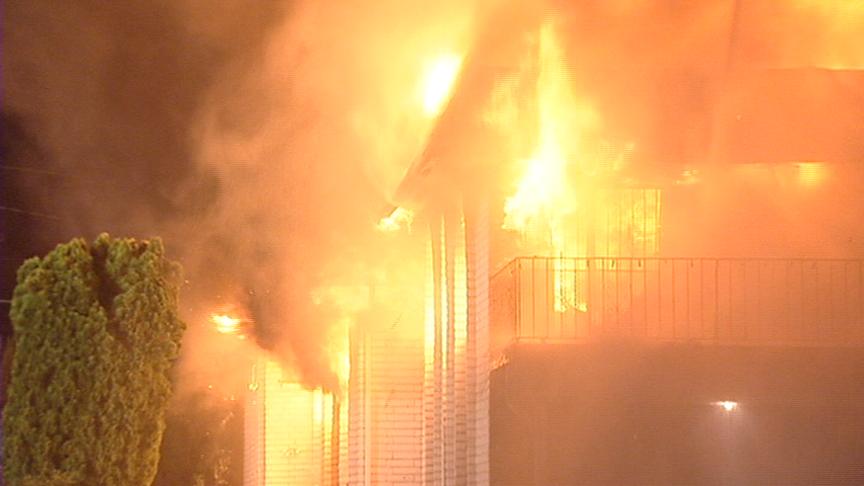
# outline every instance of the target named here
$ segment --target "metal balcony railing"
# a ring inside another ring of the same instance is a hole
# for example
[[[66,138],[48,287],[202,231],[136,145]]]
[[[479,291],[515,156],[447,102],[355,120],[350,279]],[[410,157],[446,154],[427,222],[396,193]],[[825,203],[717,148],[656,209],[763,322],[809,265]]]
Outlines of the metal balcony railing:
[[[685,341],[721,344],[786,345],[864,345],[864,260],[818,259],[674,258],[627,258],[595,257],[575,258],[527,257],[515,259],[493,276],[491,283],[491,310],[493,353],[514,342],[574,342],[599,338],[621,338],[666,341]]]

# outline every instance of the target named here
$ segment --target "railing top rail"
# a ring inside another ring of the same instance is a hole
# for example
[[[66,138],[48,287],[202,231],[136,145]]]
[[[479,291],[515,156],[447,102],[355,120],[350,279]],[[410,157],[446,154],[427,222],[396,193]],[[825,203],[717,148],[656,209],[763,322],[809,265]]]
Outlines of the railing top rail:
[[[518,260],[618,260],[641,261],[645,260],[652,261],[696,261],[700,260],[709,261],[767,261],[776,262],[780,261],[799,262],[864,262],[864,258],[809,257],[727,257],[703,256],[699,257],[681,256],[581,256],[577,257],[567,256],[517,256],[501,268],[504,268],[511,265]]]

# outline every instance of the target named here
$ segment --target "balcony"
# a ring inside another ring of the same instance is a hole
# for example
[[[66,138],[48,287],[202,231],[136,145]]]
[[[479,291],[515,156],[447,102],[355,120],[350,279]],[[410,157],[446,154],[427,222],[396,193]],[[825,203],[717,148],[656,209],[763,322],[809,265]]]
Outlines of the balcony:
[[[491,283],[491,304],[493,359],[513,343],[572,343],[608,339],[736,345],[849,346],[864,345],[864,260],[820,259],[676,258],[627,258],[593,257],[578,258],[522,257],[513,260],[493,276]]]

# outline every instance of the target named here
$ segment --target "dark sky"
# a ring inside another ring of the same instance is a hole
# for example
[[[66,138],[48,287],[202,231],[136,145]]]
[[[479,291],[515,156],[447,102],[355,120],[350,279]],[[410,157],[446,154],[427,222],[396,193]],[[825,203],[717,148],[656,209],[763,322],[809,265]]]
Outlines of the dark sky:
[[[9,296],[13,270],[23,257],[44,253],[50,246],[75,236],[92,237],[102,231],[145,237],[162,234],[170,225],[206,214],[220,190],[217,178],[195,167],[189,127],[215,77],[237,58],[253,58],[269,29],[287,14],[288,2],[220,2],[220,12],[194,11],[196,1],[58,2],[38,1],[6,1],[3,19],[3,160],[2,177],[3,255],[2,294]]]

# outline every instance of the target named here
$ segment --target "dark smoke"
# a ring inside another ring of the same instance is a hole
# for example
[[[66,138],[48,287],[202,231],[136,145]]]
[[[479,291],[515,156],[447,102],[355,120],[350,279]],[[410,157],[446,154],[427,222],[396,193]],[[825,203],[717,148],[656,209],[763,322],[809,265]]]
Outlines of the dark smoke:
[[[142,237],[161,236],[173,257],[183,263],[188,281],[182,302],[189,325],[182,366],[195,382],[210,383],[228,373],[239,383],[248,377],[222,355],[241,349],[225,345],[226,337],[214,335],[207,314],[228,305],[251,320],[250,339],[285,362],[310,386],[336,387],[331,358],[326,352],[333,318],[343,312],[331,301],[313,298],[320,289],[333,285],[363,285],[369,279],[366,262],[382,252],[372,229],[404,169],[420,149],[430,120],[421,117],[414,91],[426,57],[437,55],[463,41],[468,9],[457,2],[443,9],[439,2],[386,2],[372,8],[365,2],[352,2],[336,8],[312,2],[219,2],[218,9],[204,0],[58,3],[38,0],[10,2],[4,16],[4,114],[20,122],[11,138],[31,141],[38,158],[24,154],[7,163],[45,169],[45,173],[11,173],[10,184],[21,188],[17,205],[48,217],[16,217],[14,233],[32,235],[14,245],[30,256],[75,236],[92,237],[101,232]]]
[[[219,296],[231,297],[235,287],[262,297],[263,304],[284,276],[285,250],[263,235],[276,223],[291,227],[290,215],[284,214],[282,194],[271,192],[248,194],[256,200],[255,210],[237,215],[228,227],[222,216],[237,202],[217,167],[202,165],[194,129],[215,86],[233,69],[257,69],[267,37],[290,15],[290,4],[282,2],[259,3],[252,6],[240,1],[223,2],[214,10],[198,0],[178,2],[77,2],[71,5],[45,1],[8,3],[4,18],[4,177],[8,207],[21,208],[31,214],[3,212],[9,226],[3,237],[17,259],[44,251],[57,242],[81,235],[90,237],[102,231],[144,237],[159,235],[187,270],[186,311],[199,305],[213,305]],[[251,98],[236,103],[249,106],[249,110],[234,110],[220,122],[249,136],[261,127],[254,104],[267,101]],[[277,323],[271,318],[258,319],[263,343],[271,342],[274,328],[295,320],[284,315]],[[313,269],[298,263],[291,270],[292,278],[301,281]],[[265,285],[255,276],[263,269],[274,269]],[[292,159],[271,161],[292,172]],[[10,262],[4,276],[5,285],[18,262]],[[298,189],[285,186],[285,194]],[[248,174],[257,178],[260,170]]]

